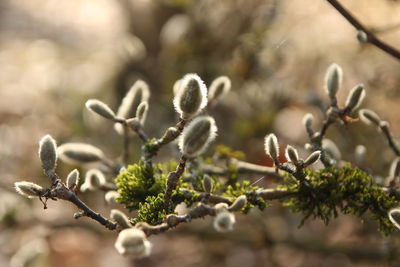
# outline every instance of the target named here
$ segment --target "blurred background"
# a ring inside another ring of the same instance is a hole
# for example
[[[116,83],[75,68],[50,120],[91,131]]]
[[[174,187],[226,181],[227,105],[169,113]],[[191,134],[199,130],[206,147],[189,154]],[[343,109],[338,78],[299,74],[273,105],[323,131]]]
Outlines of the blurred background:
[[[308,153],[302,148],[307,139],[301,120],[305,113],[312,112],[320,123],[328,103],[323,87],[324,71],[334,61],[344,69],[344,84],[338,95],[339,103],[343,103],[350,89],[360,82],[365,83],[367,95],[363,105],[374,110],[390,123],[395,136],[400,136],[400,62],[372,46],[358,42],[355,29],[325,1],[253,0],[56,0],[0,0],[0,266],[64,267],[149,266],[399,266],[399,233],[383,238],[372,221],[343,215],[326,227],[319,221],[309,221],[299,230],[300,215],[293,214],[275,201],[264,211],[253,210],[248,216],[238,215],[235,230],[228,234],[215,233],[210,217],[150,238],[155,247],[150,258],[135,260],[120,257],[113,246],[117,234],[107,232],[96,223],[85,218],[75,221],[72,216],[76,209],[68,203],[50,201],[46,211],[39,201],[26,199],[16,194],[12,186],[15,181],[26,180],[45,185],[49,182],[43,175],[37,155],[38,141],[45,134],[50,134],[59,142],[87,142],[101,148],[112,158],[119,157],[122,141],[109,122],[88,114],[82,107],[88,98],[97,98],[107,103],[115,110],[131,84],[139,78],[148,82],[151,88],[150,109],[145,131],[156,138],[177,119],[172,106],[173,83],[187,73],[197,72],[208,86],[216,76],[227,75],[232,79],[232,91],[211,113],[216,119],[220,131],[216,142],[244,152],[248,162],[266,165],[270,164],[263,151],[263,136],[274,131],[283,147],[287,144],[295,146],[304,157]],[[327,135],[340,147],[343,160],[354,162],[354,149],[359,144],[367,146],[367,166],[374,175],[385,177],[394,155],[376,129],[356,123],[332,128]],[[346,0],[344,5],[368,27],[376,30],[379,37],[400,49],[400,1],[391,0]],[[108,217],[110,207],[105,206],[102,192],[81,194],[84,200]],[[58,170],[63,177],[74,168],[60,162]],[[159,156],[160,161],[176,155],[172,146]],[[132,162],[139,158],[140,143],[135,140]],[[243,177],[256,180],[261,177]],[[276,186],[270,182],[264,186]]]

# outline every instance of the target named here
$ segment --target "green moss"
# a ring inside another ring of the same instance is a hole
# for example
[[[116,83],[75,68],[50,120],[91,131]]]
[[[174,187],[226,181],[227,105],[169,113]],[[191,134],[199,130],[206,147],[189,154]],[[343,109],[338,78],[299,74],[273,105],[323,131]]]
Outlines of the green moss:
[[[250,209],[256,206],[261,210],[265,208],[267,204],[265,200],[261,197],[257,196],[256,192],[259,187],[251,185],[250,181],[244,181],[240,183],[238,182],[233,185],[228,185],[225,192],[223,194],[224,196],[231,197],[235,198],[240,196],[241,195],[246,195],[248,202],[242,210],[243,213],[247,213],[251,210]]]
[[[225,158],[229,159],[233,158],[243,160],[244,158],[245,157],[243,152],[234,150],[231,148],[227,146],[223,145],[220,145],[216,146],[215,150],[217,154],[220,158]]]
[[[118,188],[119,197],[116,200],[117,202],[125,205],[128,209],[132,210],[138,208],[140,202],[144,202],[148,196],[156,196],[164,191],[166,186],[167,176],[159,173],[155,173],[154,166],[146,164],[141,160],[138,164],[130,165],[128,166],[127,170],[119,174],[115,181]]]
[[[282,187],[298,194],[285,200],[284,205],[289,206],[293,212],[300,212],[304,214],[302,222],[311,217],[320,219],[327,225],[332,218],[337,218],[339,213],[348,214],[353,214],[357,216],[363,216],[367,211],[371,214],[371,218],[378,221],[379,227],[379,231],[386,235],[390,234],[395,228],[389,220],[387,215],[389,210],[399,204],[394,197],[389,195],[382,190],[382,188],[374,184],[372,177],[361,170],[348,166],[341,168],[332,167],[317,171],[308,171],[307,175],[309,179],[306,183],[291,182]]]
[[[164,195],[165,194],[161,193],[156,196],[148,196],[143,203],[139,203],[138,213],[134,221],[139,222],[146,222],[150,224],[151,225],[156,225],[161,223],[168,213],[169,214],[173,212],[173,210],[168,210],[167,213],[164,209],[164,204],[163,199]]]

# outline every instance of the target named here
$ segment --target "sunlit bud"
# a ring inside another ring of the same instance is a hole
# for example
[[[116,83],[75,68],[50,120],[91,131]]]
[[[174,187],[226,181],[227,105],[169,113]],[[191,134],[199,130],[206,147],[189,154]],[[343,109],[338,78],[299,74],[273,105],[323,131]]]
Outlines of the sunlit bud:
[[[265,145],[265,151],[267,155],[269,155],[272,159],[277,160],[278,160],[279,154],[279,145],[276,137],[274,134],[270,134],[265,137],[265,142],[264,147]]]
[[[122,229],[124,229],[132,227],[132,225],[130,222],[128,217],[121,211],[116,209],[112,209],[110,214],[110,218],[116,222]]]
[[[307,142],[304,146],[305,149],[308,150],[312,150],[312,145],[308,143]]]
[[[148,108],[149,106],[147,101],[143,101],[145,102],[140,103],[136,111],[136,117],[140,122],[141,126],[142,124],[143,126],[147,117]]]
[[[173,92],[174,96],[179,92],[181,79],[180,79],[176,81],[173,86]]]
[[[106,179],[104,175],[100,170],[96,169],[90,169],[86,174],[84,183],[82,184],[80,190],[83,192],[90,190],[92,191],[98,188],[106,183]]]
[[[361,145],[358,145],[355,149],[355,160],[358,165],[363,165],[365,162],[366,158],[366,154],[367,150],[365,146]]]
[[[105,199],[108,204],[115,204],[116,202],[116,200],[115,200],[119,195],[117,191],[108,191],[105,195]]]
[[[138,118],[134,117],[136,118],[131,118],[127,120],[126,121],[128,127],[135,131],[141,128],[142,126],[142,125]]]
[[[288,161],[293,162],[295,165],[298,162],[299,158],[298,153],[296,149],[289,145],[286,147],[285,156],[287,160]]]
[[[175,139],[179,134],[179,132],[177,128],[175,127],[169,127],[165,132],[161,139],[163,143],[168,143]]]
[[[67,186],[69,189],[73,189],[78,185],[79,181],[79,173],[77,169],[75,169],[69,173],[66,180]]]
[[[205,193],[210,194],[212,191],[214,183],[213,179],[208,175],[206,173],[203,178],[203,188]]]
[[[329,156],[336,160],[340,160],[341,158],[341,153],[339,149],[333,141],[329,139],[326,138],[322,140],[322,147]]]
[[[131,87],[125,96],[122,100],[121,104],[118,109],[117,113],[117,117],[126,119],[134,116],[135,111],[136,111],[139,104],[143,102],[147,102],[150,96],[150,92],[148,84],[141,80],[137,80]],[[114,126],[115,130],[120,134],[123,134],[123,128],[121,124],[117,123]]]
[[[88,144],[82,143],[67,143],[58,147],[58,152],[60,159],[68,163],[73,164],[81,164],[95,162],[102,160],[105,157],[102,151],[96,147]]]
[[[140,258],[140,257],[149,256],[151,252],[151,247],[152,247],[151,243],[147,239],[145,234],[142,230],[135,228],[129,228],[121,231],[119,234],[115,244],[115,247],[119,253],[125,256],[130,256]]]
[[[362,102],[365,95],[364,85],[362,84],[358,84],[351,90],[348,96],[345,104],[345,108],[349,110],[353,110],[357,108]]]
[[[17,192],[18,193],[26,197],[31,198],[40,196],[44,194],[45,190],[40,186],[36,184],[31,182],[22,181],[20,182],[15,182],[14,185]]]
[[[373,123],[374,124],[378,127],[381,121],[380,117],[373,111],[368,109],[361,109],[359,112],[359,116],[363,122],[369,125]]]
[[[358,39],[360,43],[367,43],[368,41],[368,35],[363,31],[359,30],[357,33],[357,39]]]
[[[391,164],[389,175],[392,178],[396,177],[400,177],[400,157],[396,157],[398,158],[395,158]]]
[[[179,147],[183,155],[189,157],[194,157],[203,153],[211,142],[215,139],[217,131],[217,127],[213,118],[209,116],[200,116],[191,121],[187,127],[183,131],[179,141]]]
[[[211,84],[209,88],[209,94],[208,98],[211,100],[216,100],[222,97],[228,93],[230,91],[231,87],[231,80],[226,76],[221,76],[217,78],[211,83]]]
[[[306,113],[308,114],[305,114],[302,120],[302,122],[305,128],[311,128],[314,118],[314,116],[310,113]]]
[[[246,204],[247,203],[247,199],[245,195],[241,195],[229,206],[228,211],[232,212],[241,210]]]
[[[304,164],[306,167],[311,165],[315,163],[319,160],[321,155],[321,151],[316,151],[309,155],[309,156],[304,162]]]
[[[389,210],[389,218],[392,223],[396,226],[396,228],[400,229],[400,209],[396,208]]]
[[[343,76],[343,72],[340,66],[334,63],[328,67],[328,68],[325,75],[325,83],[324,81],[326,91],[331,99],[335,97],[337,92],[340,88],[342,83]]]
[[[55,141],[50,135],[46,135],[40,140],[39,145],[39,156],[41,160],[42,164],[42,167],[46,172],[55,170],[57,162],[57,146]]]
[[[217,213],[215,217],[213,225],[216,231],[221,232],[225,232],[232,231],[235,223],[235,217],[233,213],[226,211],[222,211],[224,212]]]
[[[85,105],[88,109],[97,114],[107,119],[114,120],[115,118],[115,114],[108,105],[96,99],[91,99],[87,101]]]
[[[173,102],[175,109],[180,115],[182,119],[187,119],[198,113],[202,109],[207,105],[207,89],[204,83],[197,74],[188,74],[184,76],[179,84],[179,88],[178,92],[175,96]]]
[[[228,211],[229,206],[227,205],[229,204],[225,203],[221,202],[222,203],[217,203],[214,207],[215,212],[218,213],[226,211]]]

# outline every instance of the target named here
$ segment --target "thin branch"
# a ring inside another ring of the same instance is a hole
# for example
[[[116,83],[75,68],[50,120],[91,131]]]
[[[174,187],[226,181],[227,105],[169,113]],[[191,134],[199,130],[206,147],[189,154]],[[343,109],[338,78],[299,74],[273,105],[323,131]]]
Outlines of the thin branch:
[[[169,207],[173,190],[177,187],[179,180],[183,173],[185,169],[186,164],[186,160],[187,160],[185,156],[182,156],[178,165],[175,171],[170,173],[169,172],[168,178],[167,185],[164,197],[164,201],[165,209]]]
[[[388,44],[385,43],[378,38],[373,32],[369,30],[363,25],[345,8],[336,0],[327,0],[344,18],[358,30],[364,32],[367,38],[366,41],[367,42],[375,46],[398,60],[400,60],[400,51],[393,47]]]
[[[394,139],[390,131],[389,127],[387,123],[381,123],[380,126],[379,126],[383,134],[387,140],[389,147],[393,150],[396,155],[396,156],[400,156],[400,149],[398,145]]]

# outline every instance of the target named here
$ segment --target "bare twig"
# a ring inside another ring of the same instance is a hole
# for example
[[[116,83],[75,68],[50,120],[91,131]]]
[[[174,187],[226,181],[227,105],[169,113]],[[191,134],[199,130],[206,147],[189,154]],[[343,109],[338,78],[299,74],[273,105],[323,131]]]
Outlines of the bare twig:
[[[378,38],[373,32],[369,30],[364,26],[345,8],[336,0],[327,0],[344,18],[358,30],[364,32],[366,36],[366,42],[367,42],[375,46],[398,60],[400,60],[400,51],[393,47],[385,43]]]
[[[186,161],[187,160],[185,156],[181,156],[180,162],[179,163],[175,171],[170,173],[169,172],[168,178],[167,185],[164,197],[164,201],[165,209],[169,208],[172,192],[176,187],[178,184],[179,180],[183,173],[185,169]]]

